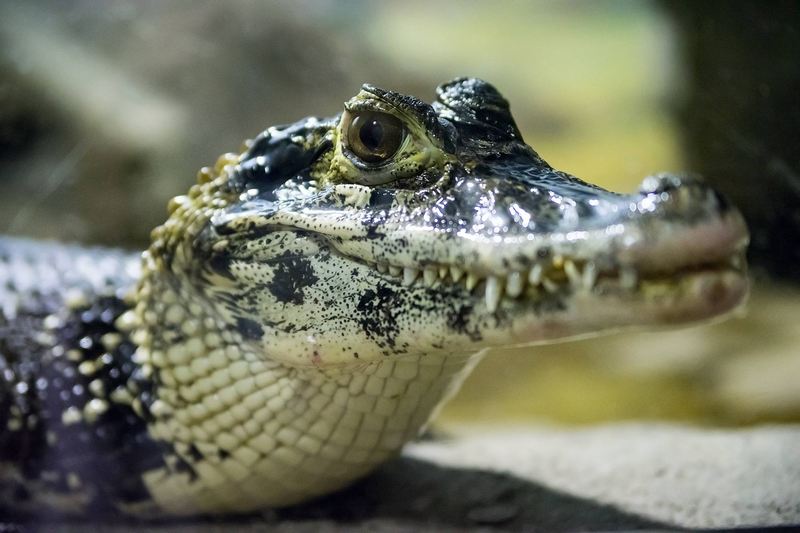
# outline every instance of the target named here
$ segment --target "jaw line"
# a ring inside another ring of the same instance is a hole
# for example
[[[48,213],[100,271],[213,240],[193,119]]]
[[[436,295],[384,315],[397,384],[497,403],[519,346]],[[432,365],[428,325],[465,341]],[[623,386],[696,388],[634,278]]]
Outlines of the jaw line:
[[[654,244],[649,244],[637,231],[639,227],[635,223],[619,232],[623,237],[622,241],[608,231],[582,232],[580,241],[569,237],[576,232],[536,236],[531,247],[526,241],[501,243],[497,248],[505,248],[503,256],[525,257],[525,267],[495,269],[480,257],[475,262],[437,261],[412,262],[406,259],[375,260],[372,254],[366,258],[348,250],[348,240],[331,243],[330,247],[348,259],[368,265],[381,277],[408,287],[424,287],[436,289],[446,285],[458,285],[478,301],[484,299],[486,312],[493,313],[499,308],[525,301],[537,302],[549,297],[618,294],[630,300],[632,296],[643,293],[665,292],[669,286],[677,286],[692,278],[707,280],[716,275],[737,286],[729,277],[745,277],[744,251],[748,240],[746,228],[740,216],[736,212],[691,225],[667,223]],[[491,251],[482,253],[502,263],[502,254]],[[541,259],[536,252],[545,248],[553,252]],[[453,241],[444,241],[439,246],[454,248]],[[470,238],[458,243],[476,244]],[[731,291],[736,293],[748,291],[732,287]],[[636,238],[626,239],[633,233]]]
[[[507,340],[503,341],[502,346],[526,346],[586,338],[624,331],[668,329],[684,325],[719,321],[735,313],[747,300],[749,285],[748,277],[742,272],[724,270],[690,273],[678,279],[659,295],[648,294],[646,290],[631,294],[609,294],[595,298],[577,297],[572,301],[568,312],[551,318],[530,320],[524,317],[513,321]]]

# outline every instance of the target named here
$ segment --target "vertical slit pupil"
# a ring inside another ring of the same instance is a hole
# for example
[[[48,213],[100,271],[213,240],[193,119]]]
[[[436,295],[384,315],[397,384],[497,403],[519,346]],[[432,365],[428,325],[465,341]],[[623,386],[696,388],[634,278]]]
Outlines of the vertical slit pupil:
[[[384,127],[377,118],[371,118],[362,126],[359,132],[359,137],[364,146],[369,150],[374,151],[381,147],[381,145],[384,139]]]

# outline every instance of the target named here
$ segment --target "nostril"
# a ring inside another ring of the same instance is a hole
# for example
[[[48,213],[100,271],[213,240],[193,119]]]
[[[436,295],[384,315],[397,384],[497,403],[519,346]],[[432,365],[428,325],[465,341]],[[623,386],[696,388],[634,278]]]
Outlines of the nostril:
[[[640,198],[637,202],[638,211],[643,212],[657,212],[686,217],[715,215],[727,211],[731,206],[730,202],[721,194],[707,185],[699,176],[679,176],[668,173],[646,177],[639,189]]]
[[[638,191],[643,194],[655,194],[665,192],[671,192],[679,188],[686,187],[705,187],[704,182],[699,176],[691,175],[679,175],[664,173],[646,177],[641,184]]]

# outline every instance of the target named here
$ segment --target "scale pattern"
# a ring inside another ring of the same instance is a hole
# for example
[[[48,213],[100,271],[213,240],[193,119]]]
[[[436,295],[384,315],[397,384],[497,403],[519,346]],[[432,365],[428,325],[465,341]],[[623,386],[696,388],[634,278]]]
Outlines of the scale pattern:
[[[440,86],[435,104],[366,84],[333,119],[307,118],[290,125],[269,128],[235,154],[223,154],[213,167],[200,169],[196,185],[168,203],[168,220],[151,232],[151,246],[140,255],[0,238],[0,504],[22,510],[68,513],[125,512],[140,517],[246,512],[295,504],[349,485],[395,454],[427,424],[488,348],[550,341],[625,327],[695,322],[726,313],[741,303],[748,289],[742,256],[748,235],[739,213],[723,198],[696,179],[665,175],[647,177],[634,195],[615,194],[553,169],[522,139],[504,98],[487,82],[463,77]]]
[[[142,408],[137,414],[132,406],[133,398],[148,398],[148,383],[137,375],[132,358],[135,348],[128,336],[119,332],[114,323],[129,307],[124,298],[138,273],[138,257],[118,252],[0,238],[0,371],[0,480],[7,496],[1,500],[12,509],[37,508],[42,500],[70,506],[75,510],[107,508],[110,501],[138,502],[150,499],[140,474],[163,463],[163,447],[148,437]]]
[[[277,505],[337,489],[392,455],[419,430],[446,392],[453,390],[466,372],[464,358],[418,358],[364,365],[358,372],[303,372],[252,358],[243,360],[235,342],[221,348],[222,338],[235,339],[230,332],[219,336],[192,330],[194,322],[180,305],[169,308],[163,326],[194,334],[168,354],[174,364],[160,373],[161,381],[180,380],[188,384],[183,394],[190,400],[159,423],[151,412],[157,397],[135,360],[136,347],[127,331],[116,326],[130,309],[129,296],[138,275],[138,257],[113,251],[4,238],[0,240],[0,283],[3,306],[0,315],[0,467],[0,493],[5,511],[102,512],[153,510],[154,497],[161,511],[182,514],[252,509],[266,498]],[[189,438],[170,444],[154,437],[170,431],[183,432]]]

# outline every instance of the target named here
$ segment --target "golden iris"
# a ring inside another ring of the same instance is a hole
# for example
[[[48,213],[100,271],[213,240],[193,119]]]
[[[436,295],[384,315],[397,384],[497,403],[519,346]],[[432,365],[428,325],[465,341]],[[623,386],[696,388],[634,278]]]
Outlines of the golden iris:
[[[345,137],[348,148],[354,155],[366,163],[373,164],[385,162],[397,153],[404,139],[405,129],[401,121],[396,117],[388,113],[369,111],[356,111],[354,112],[345,112],[344,123],[346,133]]]

